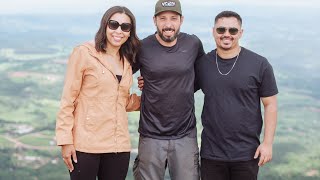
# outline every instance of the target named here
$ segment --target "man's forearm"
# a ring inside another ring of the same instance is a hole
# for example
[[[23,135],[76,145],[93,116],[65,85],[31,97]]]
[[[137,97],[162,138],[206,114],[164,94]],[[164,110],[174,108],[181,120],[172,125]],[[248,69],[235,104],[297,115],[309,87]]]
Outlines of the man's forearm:
[[[267,105],[266,105],[264,109],[264,122],[265,126],[264,131],[264,137],[263,142],[268,144],[272,144],[273,142],[276,128],[277,120],[277,104],[275,103],[271,103]]]

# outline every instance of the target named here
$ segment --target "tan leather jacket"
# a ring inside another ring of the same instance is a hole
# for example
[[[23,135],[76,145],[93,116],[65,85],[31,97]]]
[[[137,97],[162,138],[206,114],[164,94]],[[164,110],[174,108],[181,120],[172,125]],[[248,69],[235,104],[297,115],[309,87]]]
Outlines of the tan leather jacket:
[[[128,120],[126,111],[138,110],[140,105],[140,98],[136,94],[130,95],[129,91],[132,84],[132,70],[130,64],[126,59],[124,62],[124,69],[121,82],[119,83],[112,67],[108,62],[104,53],[98,52],[94,49],[94,44],[88,42],[74,48],[73,52],[70,57],[68,63],[64,87],[61,99],[60,111],[58,112],[56,126],[56,139],[58,145],[74,144],[76,150],[81,152],[96,153],[125,152],[129,152],[131,148],[128,126]]]

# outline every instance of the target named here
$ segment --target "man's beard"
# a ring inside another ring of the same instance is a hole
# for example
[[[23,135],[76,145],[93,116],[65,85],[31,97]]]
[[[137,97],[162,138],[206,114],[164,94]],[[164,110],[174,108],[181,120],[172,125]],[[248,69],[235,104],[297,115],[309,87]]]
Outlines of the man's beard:
[[[170,28],[164,28],[163,31],[170,30],[168,31],[172,30],[175,32],[173,36],[169,37],[164,36],[162,31],[157,27],[157,32],[159,36],[163,41],[168,42],[173,42],[177,37],[180,31],[180,28],[177,29],[177,31],[174,31],[174,29]]]

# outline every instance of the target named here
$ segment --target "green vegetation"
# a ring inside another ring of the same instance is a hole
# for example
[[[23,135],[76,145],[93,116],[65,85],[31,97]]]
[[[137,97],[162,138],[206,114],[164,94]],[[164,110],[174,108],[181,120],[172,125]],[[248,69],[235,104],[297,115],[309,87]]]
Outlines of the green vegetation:
[[[0,149],[11,148],[13,148],[14,144],[15,143],[13,143],[6,138],[2,136],[0,136]]]
[[[33,146],[44,146],[55,145],[55,143],[53,141],[53,137],[50,137],[44,136],[41,134],[33,134],[29,135],[25,135],[18,138],[18,142],[19,141],[24,144],[27,144]]]

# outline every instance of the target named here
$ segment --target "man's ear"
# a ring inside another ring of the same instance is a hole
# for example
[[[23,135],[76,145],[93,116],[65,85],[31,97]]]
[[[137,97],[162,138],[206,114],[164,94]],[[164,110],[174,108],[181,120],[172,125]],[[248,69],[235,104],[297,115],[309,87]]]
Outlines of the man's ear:
[[[153,16],[153,20],[155,27],[156,25],[156,16]]]
[[[243,34],[244,30],[241,28],[239,31],[240,35],[239,33],[239,38],[240,40]]]

